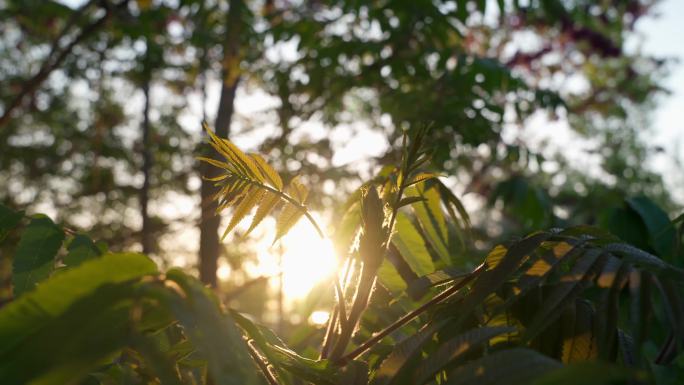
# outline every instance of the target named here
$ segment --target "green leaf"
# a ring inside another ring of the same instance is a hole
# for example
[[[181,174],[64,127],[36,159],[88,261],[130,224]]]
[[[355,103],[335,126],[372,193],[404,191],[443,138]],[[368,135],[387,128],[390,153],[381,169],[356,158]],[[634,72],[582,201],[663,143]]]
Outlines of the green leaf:
[[[23,212],[17,212],[1,204],[0,205],[0,243],[4,240],[11,230],[15,228],[23,217]]]
[[[387,290],[394,294],[398,294],[406,290],[407,286],[403,279],[391,262],[384,258],[377,273],[379,281]]]
[[[106,284],[112,284],[132,280],[147,275],[152,275],[157,273],[156,265],[148,258],[139,254],[109,254],[100,258],[87,261],[76,268],[68,270],[47,280],[33,291],[26,294],[2,308],[0,312],[0,356],[4,356],[26,338],[52,321],[63,313],[78,300],[88,295],[97,288]]]
[[[421,202],[425,201],[425,199],[421,197],[417,196],[412,196],[414,197],[406,197],[400,200],[397,204],[395,208],[396,209],[419,202]]]
[[[629,265],[625,263],[617,258],[611,257],[606,263],[602,271],[596,281],[598,286],[605,289],[597,308],[596,315],[596,334],[599,358],[607,361],[615,350],[619,316],[620,316],[619,305],[620,293],[628,279]]]
[[[77,234],[69,243],[67,247],[68,252],[64,259],[65,266],[74,267],[87,260],[97,257],[102,254],[99,249],[88,236],[81,234]]]
[[[258,370],[249,354],[248,347],[234,321],[220,310],[218,301],[214,295],[197,280],[188,276],[178,269],[171,269],[166,275],[168,280],[175,282],[182,289],[182,294],[168,295],[166,299],[173,313],[183,327],[186,334],[196,347],[199,354],[207,360],[209,372],[214,384],[221,385],[255,384],[259,383]]]
[[[224,239],[231,230],[246,216],[250,213],[255,206],[258,205],[265,194],[263,190],[262,190],[257,187],[254,187],[247,190],[247,192],[235,209],[232,216],[229,224],[225,230],[223,234],[222,239]]]
[[[433,179],[437,179],[439,176],[438,174],[427,172],[422,172],[413,176],[410,181],[406,184],[406,187],[422,182]]]
[[[532,385],[574,385],[578,384],[587,385],[600,385],[637,383],[641,383],[648,380],[645,373],[641,373],[627,367],[607,363],[597,362],[584,362],[570,365],[550,371],[533,382]]]
[[[273,242],[274,243],[287,233],[297,222],[304,214],[302,210],[290,204],[285,204],[285,205],[278,216],[276,220],[276,234],[275,238]]]
[[[678,279],[684,279],[684,269],[679,268],[671,265],[659,258],[647,252],[630,245],[622,243],[611,243],[603,247],[604,250],[620,256],[624,260],[634,264],[643,269],[657,274],[667,276]]]
[[[514,284],[513,289],[514,295],[506,299],[504,303],[497,307],[494,312],[505,310],[512,304],[526,295],[531,290],[538,287],[547,277],[553,273],[562,262],[570,260],[584,251],[581,246],[584,243],[580,242],[573,246],[566,242],[543,242],[537,251],[537,257],[517,280]]]
[[[666,260],[670,260],[673,256],[673,250],[675,246],[675,229],[668,216],[665,212],[652,201],[645,197],[637,197],[625,200],[630,208],[637,212],[648,230],[648,234],[649,242],[655,251]]]
[[[462,366],[449,373],[448,379],[443,385],[526,385],[542,375],[554,369],[561,367],[560,363],[535,351],[522,348],[514,348],[496,352]]]
[[[411,196],[422,197],[426,201],[421,201],[411,204],[414,212],[425,234],[427,240],[442,260],[448,264],[452,263],[449,251],[448,234],[447,225],[441,207],[441,202],[439,194],[434,188],[425,188],[423,183],[419,183],[413,188],[406,190],[406,195]]]
[[[19,385],[28,384],[59,385],[69,383],[76,383],[90,372],[112,358],[115,353],[129,342],[131,315],[131,308],[137,295],[134,285],[129,282],[119,282],[96,288],[85,293],[60,313],[40,324],[28,323],[20,330],[21,339],[18,344],[14,343],[10,346],[2,346],[0,357],[0,382],[4,385]],[[19,300],[25,306],[35,306],[38,302],[24,300],[38,292],[45,286],[50,286],[53,280],[48,280],[34,292],[27,294]],[[73,272],[77,272],[81,268],[76,268],[56,277],[55,280]],[[5,324],[0,322],[0,333],[6,334]]]
[[[567,304],[575,299],[589,284],[593,277],[592,271],[595,270],[601,256],[602,251],[598,249],[590,249],[578,257],[572,269],[561,277],[560,281],[546,297],[540,308],[536,313],[525,332],[525,339],[528,341],[533,338],[547,325],[557,319],[560,315],[559,309],[561,309]]]
[[[468,296],[463,301],[459,307],[460,316],[459,321],[465,319],[475,307],[479,305],[492,293],[498,290],[522,264],[535,249],[545,240],[550,236],[550,234],[541,232],[533,234],[522,240],[514,244],[508,249],[500,260],[498,260],[493,268],[490,267],[489,257],[488,255],[487,270],[477,277]],[[496,248],[492,253],[497,252]]]
[[[435,286],[453,282],[458,282],[470,274],[471,273],[455,267],[448,267],[444,269],[435,271],[429,274],[423,276],[409,283],[407,290],[408,294],[415,300],[422,298],[427,293],[429,288]]]
[[[236,311],[231,310],[231,315],[236,322],[254,342],[270,364],[274,366],[281,379],[285,377],[282,371],[287,371],[297,375],[302,379],[321,385],[332,385],[336,383],[337,377],[336,371],[332,368],[327,360],[314,361],[300,356],[285,345],[285,343],[271,330],[263,326],[254,323]]]
[[[423,344],[429,340],[438,329],[447,323],[447,320],[442,320],[435,323],[427,324],[416,333],[399,342],[392,351],[380,364],[375,372],[375,376],[371,384],[376,385],[405,384],[410,383],[410,376],[407,374],[409,361],[419,353]]]
[[[341,385],[368,385],[369,370],[368,365],[366,362],[354,360],[348,363],[341,369],[340,374],[340,379],[338,383]]]
[[[483,327],[470,330],[440,344],[440,346],[435,352],[430,354],[420,365],[417,369],[414,375],[414,383],[421,384],[434,377],[436,373],[458,358],[466,354],[480,345],[488,342],[492,338],[502,334],[514,331],[514,329],[509,327]]]
[[[462,222],[464,230],[469,231],[471,225],[470,218],[461,201],[441,180],[438,180],[437,184],[440,194],[449,214],[454,222],[454,223],[458,223]],[[458,212],[458,217],[455,213]]]
[[[13,265],[12,280],[14,297],[16,298],[20,296],[24,293],[31,290],[41,281],[47,278],[54,269],[54,258],[61,246],[64,236],[64,232],[47,217],[43,216],[39,216],[32,219],[24,231],[17,247],[13,260]]]
[[[565,308],[561,317],[562,338],[561,361],[564,363],[571,363],[591,360],[596,359],[598,353],[597,342],[593,330],[594,320],[595,318],[593,310],[588,302],[581,300],[576,300],[574,304]]]
[[[258,207],[251,224],[248,230],[246,231],[245,236],[247,236],[260,222],[277,207],[281,200],[279,196],[273,193],[267,192],[265,194],[266,196],[261,202]]]
[[[153,338],[139,334],[135,334],[132,338],[132,347],[141,354],[144,359],[147,366],[151,367],[154,373],[159,379],[160,383],[164,385],[183,385],[177,373],[176,364],[168,353],[163,351],[158,344]]]
[[[395,233],[392,238],[392,243],[396,246],[404,260],[411,268],[413,272],[420,276],[434,272],[435,268],[431,257],[426,247],[423,239],[409,218],[403,213],[398,213],[396,220]]]
[[[280,176],[264,159],[264,158],[257,154],[249,154],[254,160],[261,172],[264,176],[271,186],[280,191],[283,189],[283,184],[282,180]]]
[[[356,235],[358,232],[359,226],[361,222],[361,206],[357,199],[357,201],[350,204],[348,209],[344,213],[341,219],[337,223],[333,237],[336,251],[339,255],[346,255],[349,251]]]

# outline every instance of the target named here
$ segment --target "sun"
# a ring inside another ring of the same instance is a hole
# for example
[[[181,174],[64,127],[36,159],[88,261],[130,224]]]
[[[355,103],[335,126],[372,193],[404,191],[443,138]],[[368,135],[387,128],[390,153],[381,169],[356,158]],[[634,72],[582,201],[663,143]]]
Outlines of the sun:
[[[332,242],[327,238],[321,238],[309,222],[303,220],[298,222],[282,240],[283,253],[282,258],[283,290],[286,297],[290,299],[297,299],[305,297],[317,283],[330,278],[336,270],[337,260]]]
[[[282,274],[283,295],[290,302],[303,298],[319,283],[332,277],[336,270],[337,259],[331,239],[320,237],[312,225],[306,220],[300,220],[281,240],[274,245],[270,244],[272,237],[266,236],[257,248],[258,263],[253,272],[259,275],[272,276]],[[270,283],[275,287],[279,287],[279,281],[274,278]],[[311,214],[320,225],[322,222],[316,213]]]

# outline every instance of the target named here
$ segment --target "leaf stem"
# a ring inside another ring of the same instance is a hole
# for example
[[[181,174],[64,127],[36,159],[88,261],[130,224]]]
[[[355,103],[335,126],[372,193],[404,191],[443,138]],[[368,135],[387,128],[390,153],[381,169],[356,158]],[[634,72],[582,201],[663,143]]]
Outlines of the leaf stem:
[[[418,308],[405,315],[395,322],[376,334],[351,352],[337,360],[335,364],[342,366],[346,365],[349,361],[353,360],[365,352],[385,337],[400,327],[404,325],[433,306],[441,302],[455,293],[484,271],[485,264],[483,263],[470,273],[470,274],[450,288],[445,290]]]
[[[273,374],[270,371],[267,364],[258,352],[256,348],[252,345],[251,340],[245,342],[248,347],[248,351],[251,356],[256,363],[266,379],[269,385],[280,385]]]
[[[333,307],[333,311],[328,323],[325,336],[322,344],[321,355],[320,354],[321,359],[327,359],[334,341],[335,331],[340,313],[340,306],[345,306],[345,297],[349,275],[352,269],[354,262],[352,258],[348,257],[342,281],[343,287],[340,287],[342,294],[338,296],[341,300]],[[347,323],[346,314],[340,321],[340,325]]]
[[[347,322],[346,309],[345,299],[344,296],[344,292],[339,282],[339,280],[337,276],[336,276],[334,280],[335,288],[337,292],[339,305],[340,321],[344,323]]]
[[[321,352],[318,359],[327,359],[329,354],[330,346],[332,345],[334,336],[334,330],[336,326],[339,313],[339,305],[335,304],[331,315],[329,319],[324,337],[322,344]]]
[[[277,195],[282,199],[286,201],[300,210],[314,227],[321,239],[326,239],[325,235],[321,228],[315,220],[311,215],[306,206],[300,203],[282,191],[276,189],[272,187],[257,181],[250,179],[238,174],[232,174],[237,178]]]

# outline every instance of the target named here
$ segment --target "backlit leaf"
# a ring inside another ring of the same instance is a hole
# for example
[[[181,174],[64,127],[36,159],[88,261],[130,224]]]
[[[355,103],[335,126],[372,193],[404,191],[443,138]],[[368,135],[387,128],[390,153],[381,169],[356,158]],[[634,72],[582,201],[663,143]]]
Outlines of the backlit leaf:
[[[423,239],[416,229],[411,221],[405,214],[401,212],[397,215],[395,229],[396,232],[392,238],[392,243],[396,246],[404,260],[411,268],[413,272],[420,276],[432,273],[435,269],[432,259],[426,247]]]
[[[233,215],[229,224],[225,230],[223,234],[222,239],[226,237],[229,232],[246,216],[251,213],[252,209],[261,201],[265,194],[264,190],[262,190],[255,188],[250,188],[235,209]]]

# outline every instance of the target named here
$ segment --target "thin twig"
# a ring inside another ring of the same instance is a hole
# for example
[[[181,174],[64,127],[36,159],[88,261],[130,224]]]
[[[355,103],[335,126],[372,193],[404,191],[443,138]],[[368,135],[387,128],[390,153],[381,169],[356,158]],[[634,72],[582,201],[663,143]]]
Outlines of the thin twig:
[[[486,264],[481,264],[467,276],[450,288],[442,292],[418,308],[405,315],[395,322],[376,334],[351,352],[337,360],[335,364],[342,366],[366,352],[369,348],[400,327],[404,325],[431,307],[441,302],[461,289],[484,270]]]
[[[334,340],[333,338],[339,315],[340,303],[338,302],[333,308],[332,314],[328,321],[321,350],[320,359],[327,359]],[[346,291],[348,284],[348,280],[354,261],[352,258],[347,258],[347,261],[342,281],[342,300],[346,297]],[[346,322],[346,313],[343,322]]]
[[[341,288],[337,275],[334,280],[335,288],[337,292],[338,298],[340,318],[340,322],[347,322],[346,308],[345,301],[344,293],[342,287]]]
[[[329,351],[332,344],[334,334],[334,330],[337,323],[337,319],[339,315],[339,308],[338,304],[335,304],[327,325],[326,330],[322,344],[321,352],[318,359],[327,359],[328,357]]]
[[[250,343],[254,340],[249,340],[246,344],[248,347],[248,352],[259,367],[267,381],[271,385],[280,385],[273,374],[270,371],[266,362],[261,356],[255,347]]]

